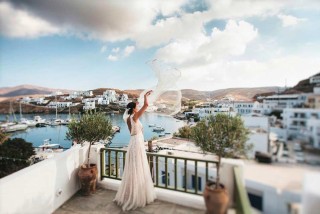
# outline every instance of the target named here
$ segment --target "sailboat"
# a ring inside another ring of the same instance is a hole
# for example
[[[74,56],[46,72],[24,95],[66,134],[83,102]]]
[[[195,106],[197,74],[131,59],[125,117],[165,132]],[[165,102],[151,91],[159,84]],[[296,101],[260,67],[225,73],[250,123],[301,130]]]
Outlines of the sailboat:
[[[64,121],[63,120],[58,118],[58,113],[57,109],[58,111],[57,107],[58,109],[57,103],[57,99],[55,96],[56,106],[56,118],[52,121],[51,121],[49,125],[54,126],[61,125]]]
[[[23,118],[21,104],[21,102],[19,102],[20,118],[20,122],[21,124],[25,124],[29,127],[33,127],[36,126],[37,122],[33,120],[29,120],[25,118]]]
[[[14,119],[14,122],[8,122],[1,124],[1,129],[5,132],[11,132],[24,130],[28,128],[29,127],[25,124],[17,123],[17,120],[13,110],[12,103],[11,101],[10,104],[9,114],[13,115]]]
[[[67,125],[72,121],[70,109],[70,105],[69,108],[69,113],[68,118],[61,122],[61,125]]]

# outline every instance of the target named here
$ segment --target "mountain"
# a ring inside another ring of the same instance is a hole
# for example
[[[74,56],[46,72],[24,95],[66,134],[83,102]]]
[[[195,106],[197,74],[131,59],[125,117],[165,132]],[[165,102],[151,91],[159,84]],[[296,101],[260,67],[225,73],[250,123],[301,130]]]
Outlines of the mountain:
[[[6,97],[21,96],[37,94],[49,94],[55,91],[60,91],[64,93],[69,93],[73,90],[61,89],[55,89],[37,86],[31,85],[18,85],[20,86],[10,87],[6,87],[0,88],[0,97]]]
[[[213,100],[219,100],[223,98],[224,97],[231,97],[238,101],[251,101],[256,94],[265,93],[273,93],[279,90],[279,87],[273,86],[275,87],[267,87],[245,88],[233,88],[223,89],[212,91],[199,91],[190,89],[186,89],[182,90],[182,96],[184,99],[191,100],[203,100],[203,101],[208,99]]]
[[[273,93],[278,91],[280,87],[257,87],[255,88],[235,88],[223,89],[212,91],[201,91],[190,89],[185,89],[181,90],[183,100],[200,100],[205,101],[208,99],[214,100],[216,99],[218,100],[224,97],[228,96],[232,97],[236,100],[240,100],[247,101],[252,100],[255,94],[268,93]],[[7,99],[16,99],[23,96],[31,96],[35,97],[40,96],[51,93],[55,91],[60,91],[64,93],[68,93],[72,92],[71,90],[59,89],[54,89],[29,85],[19,85],[21,86],[0,88],[0,101],[3,101]],[[135,98],[139,96],[143,89],[132,89],[123,90],[111,88],[100,88],[92,90],[94,95],[102,95],[104,91],[109,90],[114,90],[118,93],[127,93],[130,98]]]

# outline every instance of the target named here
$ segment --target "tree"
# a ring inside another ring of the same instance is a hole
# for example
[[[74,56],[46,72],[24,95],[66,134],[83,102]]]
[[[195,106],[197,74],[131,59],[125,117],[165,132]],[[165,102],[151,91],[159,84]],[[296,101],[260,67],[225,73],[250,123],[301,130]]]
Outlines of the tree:
[[[34,149],[33,148],[32,143],[27,142],[23,139],[19,138],[14,138],[12,139],[7,139],[4,143],[0,145],[0,178],[1,178],[8,175],[20,170],[30,165],[31,162],[30,159],[31,156],[35,155]]]
[[[215,187],[216,189],[220,187],[220,173],[221,157],[235,157],[246,156],[247,151],[250,150],[251,145],[247,146],[246,142],[248,138],[249,130],[245,128],[240,116],[232,117],[226,114],[217,114],[217,115],[208,117],[208,118],[200,121],[192,130],[192,137],[195,141],[196,145],[200,147],[204,152],[208,152],[216,154],[218,157],[216,183]]]
[[[112,134],[112,126],[111,121],[107,118],[103,112],[86,112],[81,118],[79,121],[73,119],[71,123],[69,123],[68,128],[68,130],[66,134],[67,139],[83,145],[84,142],[89,142],[88,160],[87,165],[90,166],[90,155],[91,145],[94,143],[105,139]]]
[[[192,129],[191,127],[186,125],[187,126],[184,126],[180,128],[179,127],[178,133],[173,133],[175,134],[173,135],[178,137],[190,139],[192,133]]]

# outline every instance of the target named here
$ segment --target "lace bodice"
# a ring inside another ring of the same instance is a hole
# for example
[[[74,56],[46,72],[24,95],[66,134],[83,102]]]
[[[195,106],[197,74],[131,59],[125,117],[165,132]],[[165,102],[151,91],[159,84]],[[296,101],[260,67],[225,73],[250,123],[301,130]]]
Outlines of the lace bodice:
[[[143,132],[143,127],[139,119],[135,122],[133,119],[133,114],[131,117],[130,115],[131,129],[131,136],[139,134]]]

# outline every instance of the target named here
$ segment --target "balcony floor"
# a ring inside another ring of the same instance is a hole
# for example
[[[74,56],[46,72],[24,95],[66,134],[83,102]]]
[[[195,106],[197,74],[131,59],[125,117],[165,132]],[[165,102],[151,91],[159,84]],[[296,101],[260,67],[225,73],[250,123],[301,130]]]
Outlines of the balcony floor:
[[[126,214],[130,213],[135,214],[147,214],[151,213],[160,214],[164,213],[167,214],[203,214],[206,212],[204,211],[182,206],[158,200],[150,204],[143,208],[139,208],[135,210],[123,212],[122,209],[113,202],[116,192],[114,191],[98,188],[96,193],[90,196],[83,196],[78,192],[70,199],[58,209],[53,214],[80,214],[91,213],[98,214],[102,213],[107,214]]]

